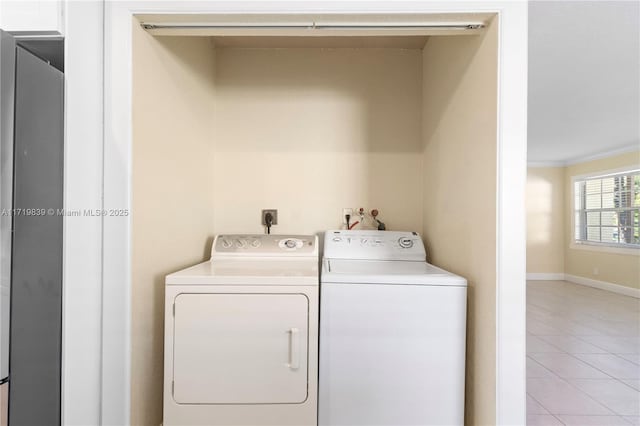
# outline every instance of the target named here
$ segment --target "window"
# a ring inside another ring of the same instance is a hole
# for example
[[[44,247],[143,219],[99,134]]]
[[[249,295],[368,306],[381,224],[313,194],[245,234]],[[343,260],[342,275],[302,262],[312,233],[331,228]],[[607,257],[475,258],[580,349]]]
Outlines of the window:
[[[581,243],[631,247],[640,248],[639,218],[640,214],[640,168],[629,171],[574,179],[575,241]]]

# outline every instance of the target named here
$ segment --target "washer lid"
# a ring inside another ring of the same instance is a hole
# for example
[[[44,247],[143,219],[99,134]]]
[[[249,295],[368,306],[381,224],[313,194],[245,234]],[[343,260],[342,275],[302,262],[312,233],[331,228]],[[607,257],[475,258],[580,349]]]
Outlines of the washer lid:
[[[322,283],[346,283],[379,284],[418,285],[449,286],[467,286],[465,279],[428,263],[419,261],[381,261],[361,260],[325,259],[321,279]]]

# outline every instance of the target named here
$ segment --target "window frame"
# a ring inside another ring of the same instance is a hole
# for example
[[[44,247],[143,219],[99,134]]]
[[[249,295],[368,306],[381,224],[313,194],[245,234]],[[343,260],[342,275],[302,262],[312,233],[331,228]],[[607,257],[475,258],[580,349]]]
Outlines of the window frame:
[[[571,230],[570,247],[574,249],[578,249],[609,252],[627,254],[635,254],[640,256],[640,244],[615,243],[611,242],[601,242],[585,240],[576,238],[576,213],[583,209],[576,208],[576,199],[577,195],[576,183],[579,181],[585,181],[591,179],[603,178],[613,175],[631,174],[640,173],[640,164],[620,168],[598,171],[577,175],[571,177],[571,197],[570,201],[571,211]],[[626,210],[625,208],[608,208],[599,210],[600,212]]]

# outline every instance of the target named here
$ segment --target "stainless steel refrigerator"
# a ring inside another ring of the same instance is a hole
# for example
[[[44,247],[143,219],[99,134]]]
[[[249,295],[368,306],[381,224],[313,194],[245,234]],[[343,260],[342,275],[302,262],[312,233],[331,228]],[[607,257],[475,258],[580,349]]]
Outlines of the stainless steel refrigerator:
[[[0,378],[8,390],[8,421],[10,426],[27,425],[59,425],[61,421],[61,359],[62,305],[64,114],[64,74],[35,51],[5,32],[0,31],[0,310]]]

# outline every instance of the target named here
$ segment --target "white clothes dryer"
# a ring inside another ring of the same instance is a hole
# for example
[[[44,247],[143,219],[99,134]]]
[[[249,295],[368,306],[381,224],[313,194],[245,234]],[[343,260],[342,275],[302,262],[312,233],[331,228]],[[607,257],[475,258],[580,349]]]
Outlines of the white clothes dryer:
[[[218,235],[213,242],[211,260],[166,276],[165,297],[164,426],[185,425],[317,425],[318,277],[318,245],[316,236],[292,235]]]
[[[321,279],[320,366],[319,393],[319,424],[324,426],[361,425],[464,425],[466,307],[466,280],[426,262],[423,242],[417,233],[382,231],[343,231],[326,231]]]

